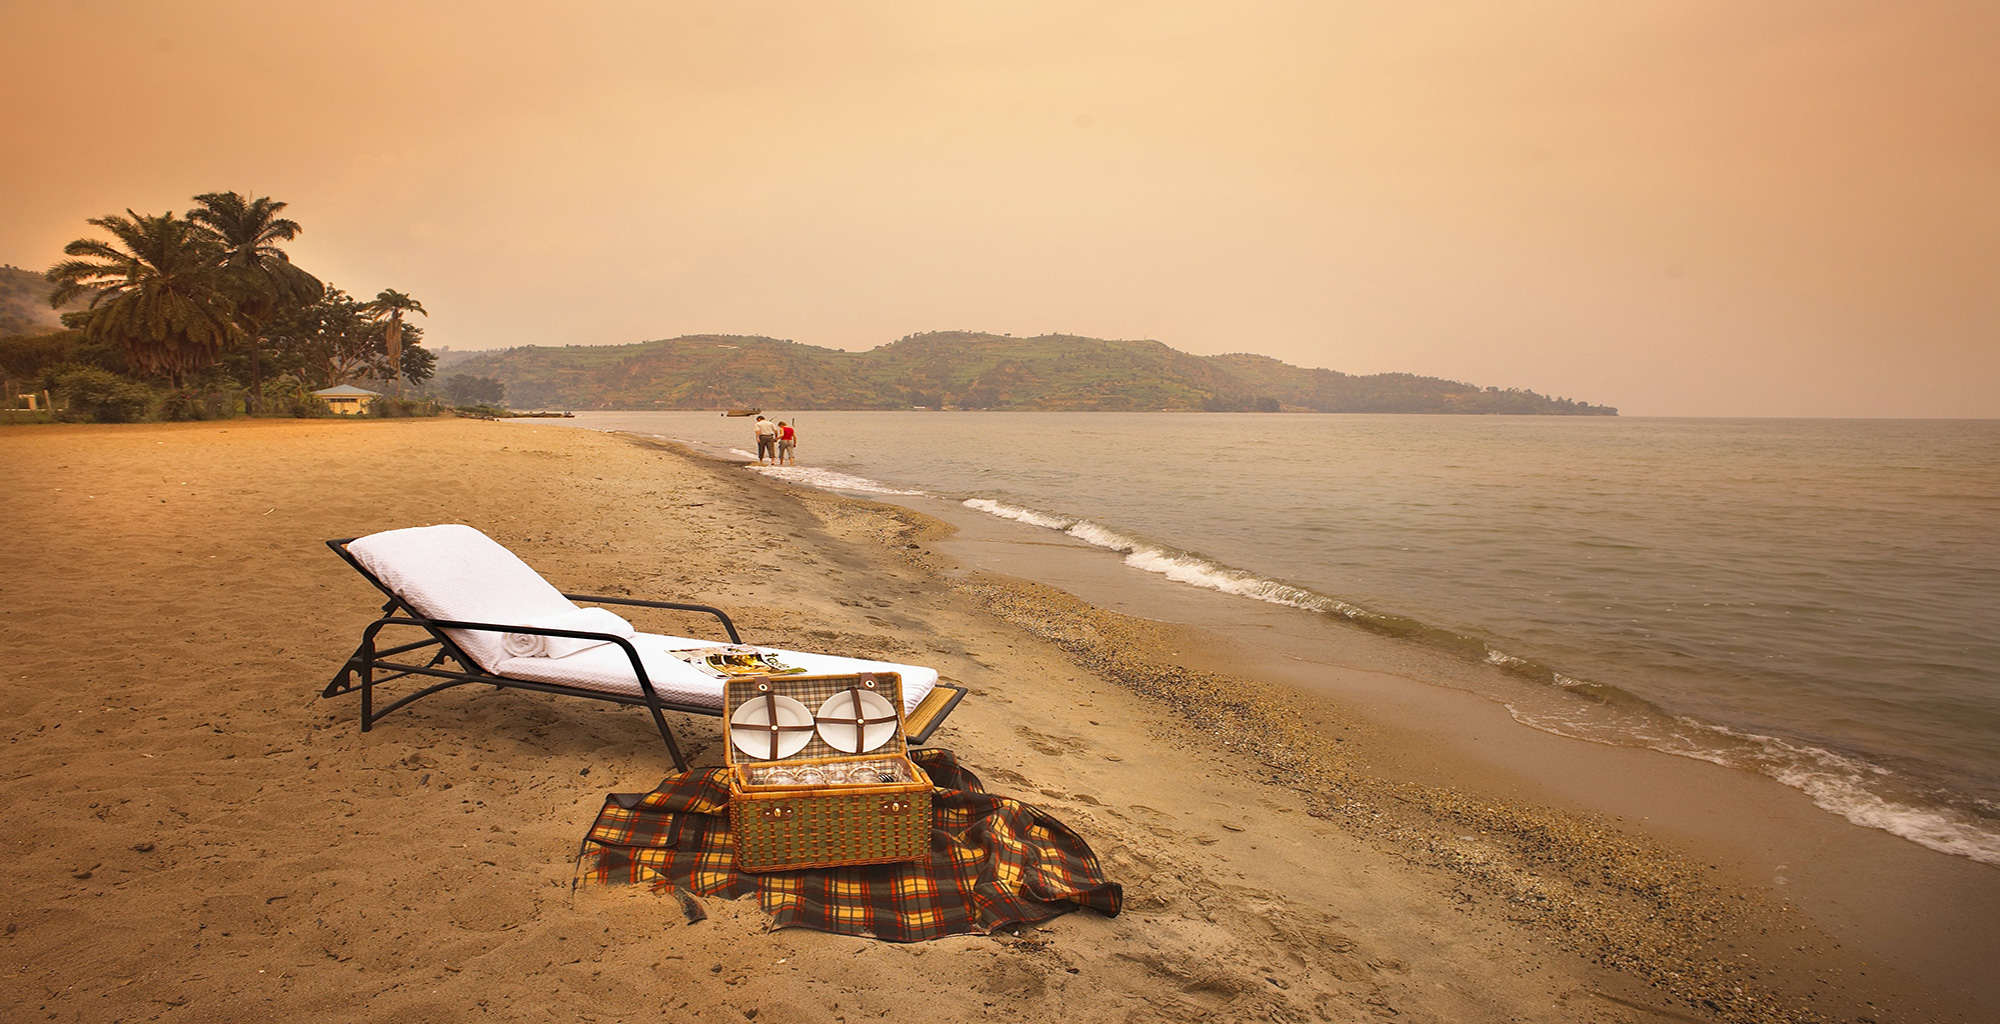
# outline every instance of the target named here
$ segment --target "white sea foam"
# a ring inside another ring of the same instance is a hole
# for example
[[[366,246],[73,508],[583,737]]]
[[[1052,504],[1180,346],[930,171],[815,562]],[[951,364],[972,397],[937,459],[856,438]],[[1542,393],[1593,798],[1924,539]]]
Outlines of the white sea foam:
[[[1818,771],[1802,766],[1774,775],[1780,782],[1806,792],[1816,805],[1861,826],[1881,829],[1940,852],[1961,856],[1984,863],[2000,865],[2000,835],[1932,809],[1915,807],[1884,798],[1857,785],[1851,776]]]
[[[1200,556],[1146,543],[1090,520],[1077,520],[980,497],[963,501],[962,505],[1002,518],[1061,532],[1098,547],[1123,554],[1126,566],[1155,573],[1181,583],[1276,604],[1356,618],[1367,616],[1366,611],[1325,596],[1216,563]]]
[[[922,491],[895,488],[879,481],[818,467],[776,466],[749,466],[753,471],[792,483],[827,490],[894,495],[923,495]]]
[[[1862,827],[1879,829],[1934,850],[2000,866],[2000,833],[1950,808],[1914,805],[1877,791],[1894,788],[1900,780],[1887,768],[1822,748],[1682,716],[1668,717],[1637,712],[1617,713],[1596,707],[1591,714],[1571,715],[1549,707],[1530,709],[1513,701],[1505,704],[1515,721],[1546,732],[1612,745],[1633,745],[1734,769],[1757,772],[1806,794],[1816,806]],[[1588,685],[1583,681],[1558,674],[1557,681],[1567,689]]]
[[[1723,725],[1682,719],[1685,726],[1733,739],[1750,747],[1747,765],[1725,754],[1723,762],[1739,767],[1751,767],[1807,794],[1819,807],[1860,826],[1881,829],[1934,850],[2000,866],[2000,834],[1954,814],[1950,808],[1917,807],[1876,791],[1897,781],[1889,769],[1821,748],[1792,742],[1772,736],[1735,730]]]
[[[1201,557],[1140,544],[1125,557],[1125,563],[1131,567],[1160,574],[1177,582],[1275,604],[1315,611],[1326,610],[1327,598],[1302,589],[1220,565]]]
[[[1067,530],[1076,521],[1053,516],[989,499],[974,498],[963,501],[962,505],[999,517],[1053,530]]]
[[[1066,528],[1063,532],[1098,547],[1122,553],[1130,553],[1141,547],[1138,541],[1089,520],[1080,520]]]

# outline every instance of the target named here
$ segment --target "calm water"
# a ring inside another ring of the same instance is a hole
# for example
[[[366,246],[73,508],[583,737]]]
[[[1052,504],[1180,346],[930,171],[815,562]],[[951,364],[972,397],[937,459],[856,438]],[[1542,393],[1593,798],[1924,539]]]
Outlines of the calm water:
[[[1123,554],[1128,565],[1185,582],[1321,612],[1507,668],[1530,685],[1509,706],[1528,725],[1612,742],[1637,743],[1760,771],[1808,792],[1823,808],[1945,851],[2000,864],[2000,421],[1685,420],[1183,414],[947,413],[804,413],[801,481],[846,490],[913,490],[1079,537]],[[741,452],[751,428],[711,413],[591,413],[570,424],[650,433]]]

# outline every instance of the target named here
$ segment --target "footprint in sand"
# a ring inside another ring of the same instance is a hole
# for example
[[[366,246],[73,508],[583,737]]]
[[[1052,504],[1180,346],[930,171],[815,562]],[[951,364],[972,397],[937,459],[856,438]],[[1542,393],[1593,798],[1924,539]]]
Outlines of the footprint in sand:
[[[1080,752],[1089,749],[1089,742],[1077,737],[1057,737],[1042,733],[1023,725],[1016,725],[1015,731],[1033,750],[1048,756],[1057,757]]]

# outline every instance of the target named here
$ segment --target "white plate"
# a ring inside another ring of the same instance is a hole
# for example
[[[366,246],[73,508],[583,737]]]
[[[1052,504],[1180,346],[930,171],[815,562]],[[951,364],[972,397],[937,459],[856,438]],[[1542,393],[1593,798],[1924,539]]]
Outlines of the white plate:
[[[795,699],[780,695],[771,696],[771,705],[763,694],[741,703],[731,718],[729,733],[732,744],[746,756],[758,760],[773,760],[791,756],[809,744],[813,736],[814,717],[807,707]],[[775,707],[776,724],[787,728],[777,733],[777,756],[771,757],[773,726],[770,716],[773,703]]]
[[[899,725],[894,706],[879,693],[865,690],[843,690],[828,698],[821,706],[817,715],[819,735],[827,744],[844,753],[861,753],[875,750],[892,739]],[[861,717],[873,720],[858,731],[853,723],[856,716],[857,697]]]

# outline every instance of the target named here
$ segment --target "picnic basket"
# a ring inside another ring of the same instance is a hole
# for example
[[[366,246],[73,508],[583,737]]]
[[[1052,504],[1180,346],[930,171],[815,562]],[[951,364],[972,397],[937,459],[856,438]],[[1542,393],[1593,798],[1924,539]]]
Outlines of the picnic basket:
[[[885,672],[818,676],[748,676],[725,680],[726,756],[730,792],[729,813],[739,871],[760,872],[913,861],[929,856],[932,781],[907,755],[900,675]]]

